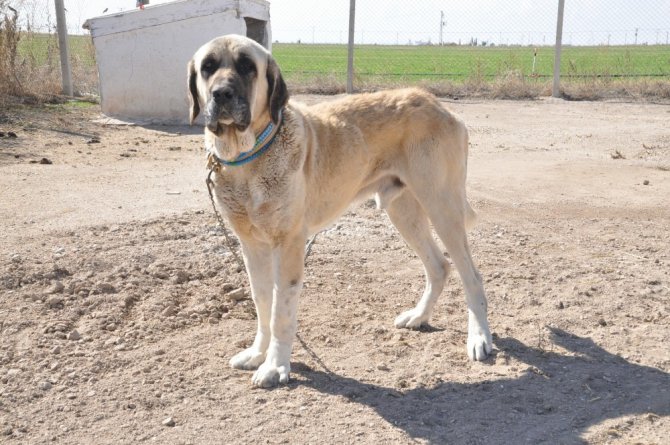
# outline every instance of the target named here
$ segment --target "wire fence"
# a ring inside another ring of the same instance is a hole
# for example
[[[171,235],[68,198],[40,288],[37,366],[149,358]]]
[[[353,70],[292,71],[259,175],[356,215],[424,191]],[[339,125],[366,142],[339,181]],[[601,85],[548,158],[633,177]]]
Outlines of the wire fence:
[[[383,3],[370,0],[356,0],[355,5],[354,87],[360,89],[413,84],[419,84],[447,91],[463,85],[482,89],[511,80],[543,93],[548,90],[554,66],[558,0],[543,0],[535,2],[489,1],[472,2],[464,0],[412,2],[389,0]],[[670,80],[670,1],[652,0],[642,3],[619,0],[580,2],[567,0],[563,24],[563,40],[560,70],[562,81],[569,85],[598,82]],[[273,51],[289,80],[298,87],[314,83],[333,89],[342,85],[347,76],[348,2],[336,2],[323,12],[315,2],[301,6],[303,16],[312,17],[313,23],[300,25],[273,19]]]
[[[482,94],[497,97],[522,97],[550,94],[554,66],[558,0],[517,1],[507,0],[424,0],[420,2],[357,0],[355,6],[353,85],[356,91],[418,84],[444,95]],[[670,0],[647,0],[641,3],[622,0],[594,0],[587,2],[566,0],[560,70],[563,92],[575,96],[575,89],[590,90],[596,94],[580,93],[582,98],[597,98],[604,91],[631,91],[631,85],[636,84],[649,94],[670,95]],[[346,89],[350,2],[283,0],[271,2],[273,51],[293,91],[336,93]],[[36,81],[56,91],[60,81],[55,19],[51,0],[0,0],[0,21],[12,12],[6,7],[14,5],[19,11],[17,26],[20,32],[17,58],[26,74],[21,87]],[[94,49],[90,37],[81,28],[91,3],[84,0],[66,0],[70,49],[75,87],[78,93],[97,94],[97,78]]]
[[[59,54],[59,46],[56,31],[56,19],[53,10],[53,1],[37,0],[0,0],[0,100],[2,95],[12,95],[25,97],[46,98],[58,96],[62,93],[62,75]],[[72,33],[73,29],[69,27],[69,43],[71,72],[77,95],[95,95],[99,92],[94,48],[90,36]],[[75,6],[76,0],[70,4]]]

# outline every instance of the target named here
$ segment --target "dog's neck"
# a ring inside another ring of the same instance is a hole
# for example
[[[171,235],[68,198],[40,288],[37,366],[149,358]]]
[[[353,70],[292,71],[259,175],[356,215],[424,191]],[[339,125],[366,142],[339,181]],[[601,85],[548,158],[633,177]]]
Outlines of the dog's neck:
[[[272,143],[282,123],[282,117],[280,112],[279,122],[275,124],[268,115],[265,120],[258,120],[267,124],[263,125],[251,126],[242,132],[231,125],[224,128],[220,134],[216,135],[208,130],[205,135],[205,145],[208,152],[213,155],[215,160],[220,164],[231,166],[241,165],[251,161],[263,153]]]

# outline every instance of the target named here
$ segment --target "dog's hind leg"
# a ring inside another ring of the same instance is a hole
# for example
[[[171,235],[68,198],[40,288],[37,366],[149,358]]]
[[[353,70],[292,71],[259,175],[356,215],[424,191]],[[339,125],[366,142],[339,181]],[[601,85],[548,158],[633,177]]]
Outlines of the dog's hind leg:
[[[252,346],[231,357],[230,364],[233,368],[251,370],[256,369],[266,360],[266,353],[271,339],[270,322],[272,311],[273,287],[271,249],[242,243],[243,253],[245,264],[249,278],[252,296],[256,308],[257,318],[257,333]]]
[[[466,233],[466,215],[469,210],[464,196],[448,186],[446,186],[441,193],[437,193],[437,199],[426,201],[426,211],[438,235],[444,244],[460,276],[464,286],[468,308],[468,331],[467,350],[469,357],[473,360],[484,360],[492,349],[492,340],[487,319],[487,304],[481,276],[472,260]]]
[[[395,320],[395,327],[404,328],[416,329],[428,322],[438,298],[442,291],[449,272],[450,267],[434,240],[430,228],[428,219],[420,204],[409,190],[405,189],[389,203],[386,210],[391,220],[407,243],[416,253],[423,263],[426,277],[426,286],[423,294],[415,308],[401,313]]]

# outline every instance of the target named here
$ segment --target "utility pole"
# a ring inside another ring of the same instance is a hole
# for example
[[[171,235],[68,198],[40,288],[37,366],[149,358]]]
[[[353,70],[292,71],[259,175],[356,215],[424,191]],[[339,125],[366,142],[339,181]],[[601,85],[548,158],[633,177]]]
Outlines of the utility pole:
[[[69,96],[73,96],[73,88],[71,74],[67,29],[65,14],[64,4],[63,0],[55,0],[55,5],[57,24],[57,30],[60,54],[63,94]]]
[[[634,44],[637,45],[638,41],[638,36],[639,28],[636,28],[635,31],[635,39]]]
[[[443,31],[446,24],[445,16],[444,11],[441,11],[440,25],[439,42],[440,46],[443,46],[444,42],[443,37]]]
[[[561,96],[560,91],[560,67],[562,44],[563,23],[564,11],[564,6],[565,0],[559,0],[557,19],[557,24],[556,39],[555,50],[554,73],[553,81],[552,96],[557,98]]]

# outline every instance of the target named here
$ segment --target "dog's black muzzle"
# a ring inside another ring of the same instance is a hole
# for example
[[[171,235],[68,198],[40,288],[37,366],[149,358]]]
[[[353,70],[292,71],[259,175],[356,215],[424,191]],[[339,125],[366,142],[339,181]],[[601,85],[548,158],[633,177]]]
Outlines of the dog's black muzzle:
[[[205,119],[206,127],[215,134],[219,134],[224,127],[232,124],[221,121],[231,121],[240,132],[246,130],[250,124],[251,116],[249,104],[246,98],[236,93],[234,89],[225,85],[212,91],[205,112]]]

